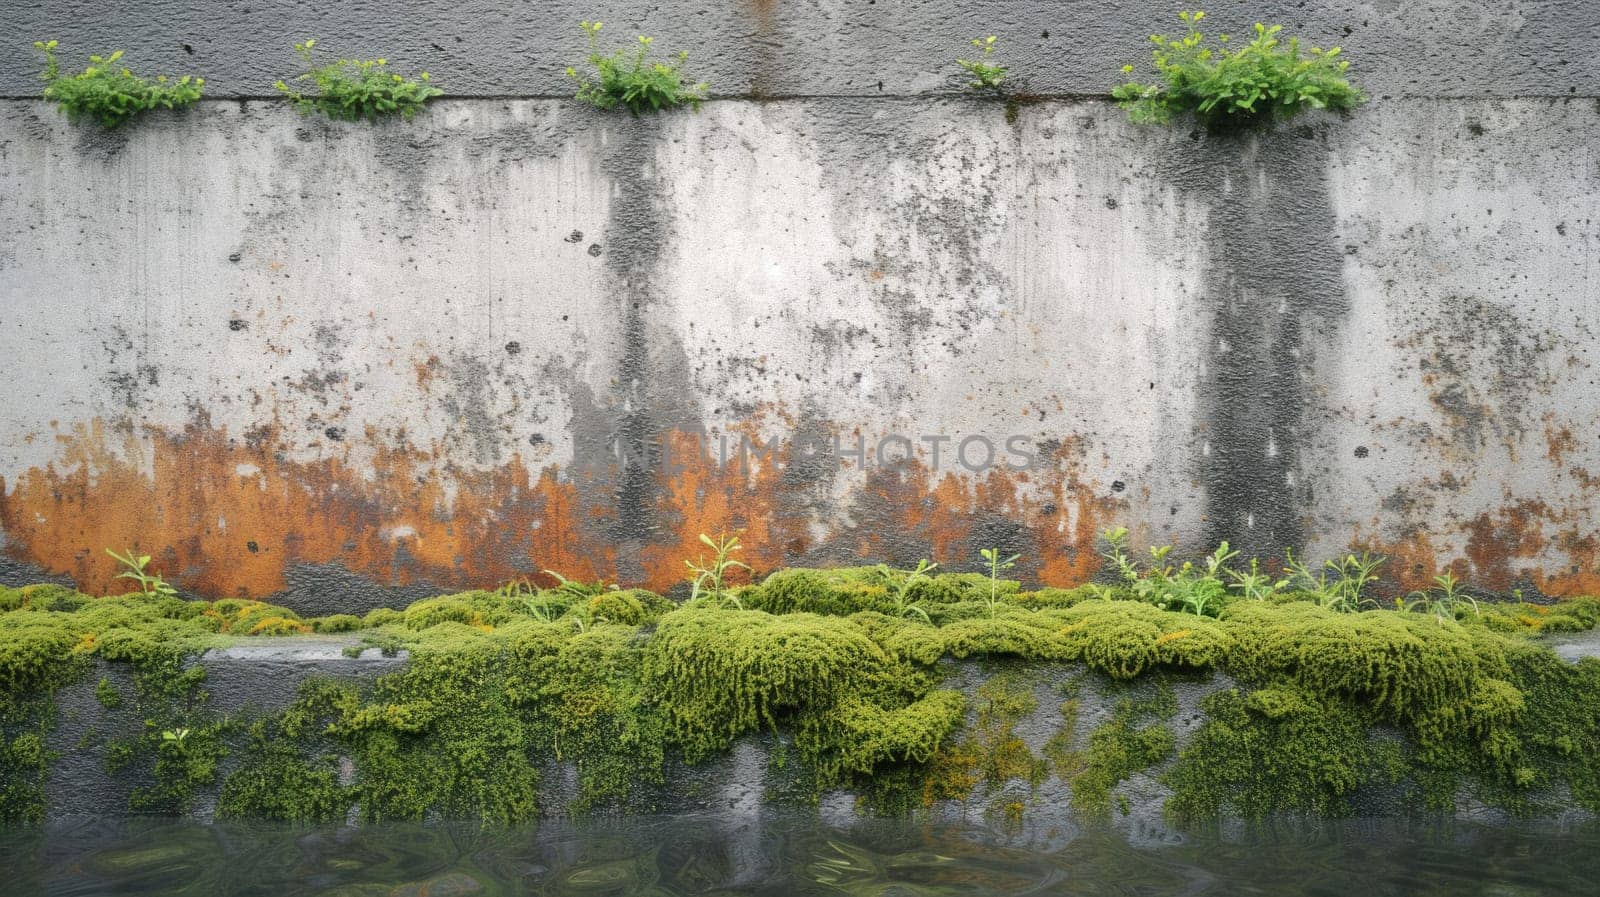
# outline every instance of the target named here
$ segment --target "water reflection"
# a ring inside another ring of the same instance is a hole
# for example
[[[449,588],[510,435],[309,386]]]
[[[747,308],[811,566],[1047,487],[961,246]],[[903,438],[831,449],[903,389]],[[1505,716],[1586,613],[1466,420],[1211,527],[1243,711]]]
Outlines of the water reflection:
[[[852,897],[939,897],[957,895],[1395,895],[1439,897],[1592,894],[1600,874],[1600,829],[1496,829],[1458,824],[1373,821],[1190,834],[1174,845],[1136,846],[1114,831],[1083,831],[1053,851],[1031,850],[982,829],[882,821],[845,830],[824,826],[809,815],[774,814],[741,822],[695,817],[625,819],[524,829],[489,829],[460,825],[380,825],[361,827],[293,828],[147,820],[97,820],[39,830],[0,831],[0,863],[7,872],[6,894],[323,895],[342,897],[482,895],[848,895]]]

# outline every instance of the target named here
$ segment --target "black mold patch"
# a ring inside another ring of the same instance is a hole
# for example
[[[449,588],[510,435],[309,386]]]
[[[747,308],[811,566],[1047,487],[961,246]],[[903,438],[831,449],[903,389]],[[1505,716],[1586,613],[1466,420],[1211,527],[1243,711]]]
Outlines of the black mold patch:
[[[43,568],[31,563],[16,560],[0,553],[0,586],[17,587],[39,583],[53,583],[76,588],[76,583],[69,577],[50,574]],[[5,543],[4,532],[0,530],[0,549],[4,549]]]
[[[1328,147],[1325,132],[1277,132],[1199,137],[1168,165],[1174,183],[1212,208],[1205,240],[1211,251],[1201,294],[1210,314],[1201,385],[1202,433],[1199,466],[1206,493],[1204,545],[1228,540],[1246,556],[1268,556],[1303,547],[1310,485],[1302,470],[1311,434],[1304,414],[1313,352],[1349,309],[1342,276],[1342,255],[1327,181]]]
[[[129,143],[132,125],[113,129],[109,129],[90,121],[75,122],[77,134],[75,143],[76,151],[81,155],[107,164],[121,154]]]
[[[402,608],[411,602],[447,592],[446,584],[421,582],[398,586],[380,585],[337,563],[321,564],[300,563],[288,566],[285,570],[286,589],[263,600],[291,609],[305,617],[343,613],[362,614],[381,607]]]
[[[574,449],[573,473],[583,482],[585,500],[596,505],[609,496],[607,539],[617,545],[617,575],[626,582],[642,578],[641,550],[665,529],[656,516],[664,440],[671,430],[698,430],[688,362],[681,344],[666,327],[653,325],[650,311],[661,298],[656,276],[661,250],[672,234],[656,168],[656,152],[672,119],[670,115],[611,119],[602,165],[614,188],[604,235],[589,253],[603,258],[612,294],[619,304],[610,317],[620,323],[614,350],[612,395],[599,398],[574,385],[572,392]]]

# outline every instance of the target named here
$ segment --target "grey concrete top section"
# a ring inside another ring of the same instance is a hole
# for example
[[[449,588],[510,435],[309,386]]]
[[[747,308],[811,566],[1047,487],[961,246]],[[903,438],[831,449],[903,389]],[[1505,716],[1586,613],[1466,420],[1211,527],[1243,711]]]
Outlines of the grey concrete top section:
[[[344,654],[345,649],[360,644],[360,638],[352,636],[293,636],[281,638],[255,637],[248,641],[209,650],[204,653],[204,662],[269,663],[297,663],[356,660],[380,666],[395,665],[403,654],[395,658],[384,657],[378,648],[365,648],[357,659]]]
[[[1148,35],[1179,31],[1178,8],[1209,5],[1216,31],[1243,33],[1256,19],[1281,24],[1313,46],[1343,45],[1358,81],[1374,96],[1592,96],[1600,93],[1600,58],[1591,51],[1600,37],[1600,7],[1584,0],[1366,0],[1190,4],[1156,0],[748,0],[723,3],[681,0],[646,5],[605,0],[526,2],[503,0],[354,0],[338,3],[273,0],[149,0],[133,4],[98,0],[46,0],[0,7],[0,27],[10,51],[0,57],[0,96],[36,95],[39,89],[30,41],[59,38],[64,61],[79,65],[87,55],[122,48],[136,72],[203,75],[211,97],[266,96],[275,80],[297,72],[293,43],[313,36],[333,54],[388,58],[398,71],[429,70],[448,95],[543,97],[573,93],[563,72],[588,52],[578,21],[596,18],[606,23],[604,47],[623,46],[638,32],[653,35],[660,54],[690,53],[690,75],[708,80],[717,96],[905,95],[959,90],[962,74],[953,62],[974,36],[996,34],[1018,89],[1045,95],[1108,94],[1125,63],[1148,64]]]
[[[1600,631],[1592,630],[1583,632],[1546,639],[1543,643],[1564,660],[1575,663],[1585,658],[1600,658]]]

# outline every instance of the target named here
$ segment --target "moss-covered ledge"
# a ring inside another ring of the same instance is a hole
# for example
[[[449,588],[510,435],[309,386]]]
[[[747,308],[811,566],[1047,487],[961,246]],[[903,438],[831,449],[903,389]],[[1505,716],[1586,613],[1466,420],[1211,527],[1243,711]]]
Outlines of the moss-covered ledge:
[[[259,601],[85,596],[53,584],[0,591],[0,819],[32,822],[55,812],[89,764],[122,782],[115,811],[309,820],[464,817],[504,823],[577,813],[725,808],[760,800],[848,806],[850,813],[958,813],[1016,826],[1035,818],[1163,818],[1180,822],[1285,814],[1426,813],[1541,815],[1600,810],[1600,663],[1571,641],[1600,620],[1600,602],[1584,599],[1553,606],[1487,605],[1454,621],[1396,610],[1337,613],[1289,594],[1229,603],[1216,618],[1162,610],[1103,587],[1030,591],[967,574],[927,577],[902,590],[881,567],[786,571],[723,596],[680,605],[649,592],[583,589],[478,591],[427,599],[403,609],[309,620]],[[1545,643],[1561,633],[1564,658]]]

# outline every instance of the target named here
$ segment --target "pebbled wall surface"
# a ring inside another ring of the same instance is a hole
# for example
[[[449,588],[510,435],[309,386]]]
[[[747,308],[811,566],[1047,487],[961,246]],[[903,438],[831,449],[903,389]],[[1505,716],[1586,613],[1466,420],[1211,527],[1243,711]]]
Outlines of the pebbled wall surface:
[[[19,54],[1,64],[0,210],[0,582],[66,577],[91,590],[115,588],[105,547],[138,546],[188,592],[269,597],[305,611],[359,610],[447,588],[483,586],[543,569],[669,588],[705,533],[741,530],[754,567],[930,558],[964,569],[990,544],[1021,552],[1024,578],[1066,586],[1095,574],[1097,532],[1113,524],[1194,555],[1220,539],[1264,556],[1290,546],[1319,558],[1355,545],[1390,554],[1391,587],[1414,587],[1445,567],[1487,589],[1553,595],[1600,592],[1600,393],[1595,386],[1600,320],[1600,63],[1579,50],[1600,36],[1600,14],[1574,3],[1229,4],[1212,12],[1228,28],[1261,16],[1320,43],[1343,42],[1374,102],[1351,116],[1316,116],[1270,133],[1223,136],[1132,126],[1101,94],[1171,10],[1156,4],[878,3],[663,4],[635,22],[624,7],[350,3],[320,12],[296,3],[47,3],[0,11],[7,32],[58,36],[68,51],[124,47],[136,69],[205,73],[213,100],[108,133],[66,121],[40,99]],[[606,31],[650,30],[664,49],[688,48],[723,100],[653,118],[598,114],[565,98],[558,70],[581,53],[573,20],[613,13]],[[327,45],[430,70],[451,94],[410,123],[328,124],[255,96],[293,64],[288,42],[314,32]],[[952,92],[952,58],[969,32],[999,32],[1034,97],[1016,107]]]

